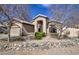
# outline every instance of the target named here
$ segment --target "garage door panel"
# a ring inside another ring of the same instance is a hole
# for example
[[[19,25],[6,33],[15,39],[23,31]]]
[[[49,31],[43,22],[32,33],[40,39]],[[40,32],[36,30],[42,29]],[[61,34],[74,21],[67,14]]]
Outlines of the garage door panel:
[[[18,27],[12,27],[11,30],[10,34],[12,35],[10,36],[20,36],[20,28]]]

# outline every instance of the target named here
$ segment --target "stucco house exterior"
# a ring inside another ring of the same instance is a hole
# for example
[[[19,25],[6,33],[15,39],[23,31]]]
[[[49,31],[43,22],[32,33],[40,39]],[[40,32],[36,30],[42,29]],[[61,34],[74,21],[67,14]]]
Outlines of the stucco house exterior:
[[[39,14],[40,15],[38,15],[34,17],[32,22],[29,22],[15,18],[13,18],[13,24],[11,30],[11,35],[16,36],[23,35],[27,35],[27,33],[31,33],[40,32],[44,32],[48,35],[52,34],[50,33],[55,33],[59,34],[60,32],[61,26],[63,26],[62,23],[61,23],[57,21],[50,21],[50,20],[47,16]],[[65,31],[69,30],[70,32],[69,38],[70,37],[78,36],[77,35],[77,33],[75,32],[79,31],[79,29],[74,29],[76,31],[72,31],[73,29],[71,28],[69,28]],[[76,35],[72,35],[72,32],[76,33],[74,34]],[[63,31],[63,33],[64,33],[64,32]]]
[[[41,31],[46,33],[47,35],[53,33],[60,33],[60,29],[62,24],[60,22],[54,21],[50,21],[48,17],[44,15],[38,15],[33,19],[35,20],[31,23],[34,25],[35,32],[40,32]]]
[[[27,35],[27,33],[33,33],[34,31],[34,25],[29,22],[15,18],[13,18],[12,23],[13,23],[11,29],[11,33],[10,31],[11,36],[18,36]]]

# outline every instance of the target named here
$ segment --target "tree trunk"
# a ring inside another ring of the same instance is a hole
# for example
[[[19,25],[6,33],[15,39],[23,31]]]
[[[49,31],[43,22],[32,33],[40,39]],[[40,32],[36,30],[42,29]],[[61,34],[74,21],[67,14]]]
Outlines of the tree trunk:
[[[10,33],[11,31],[12,21],[9,22],[8,31],[8,42],[10,42],[11,37]]]
[[[62,33],[62,26],[61,24],[60,33],[58,39],[61,39]]]
[[[8,24],[8,28],[7,26],[8,30],[8,42],[10,42],[10,36],[11,38],[10,32],[12,24],[11,20],[9,16],[5,11],[4,13],[8,18],[9,23]]]
[[[11,38],[10,34],[10,30],[11,30],[9,26],[8,29],[8,42],[10,42],[10,36]]]

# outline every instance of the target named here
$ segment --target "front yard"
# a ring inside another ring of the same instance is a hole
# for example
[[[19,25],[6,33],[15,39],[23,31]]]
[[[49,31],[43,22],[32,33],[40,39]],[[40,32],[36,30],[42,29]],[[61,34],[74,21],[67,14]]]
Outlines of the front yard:
[[[10,42],[8,45],[7,41],[0,41],[0,53],[1,55],[5,55],[9,54],[10,55],[14,55],[18,54],[19,56],[19,54],[24,55],[38,55],[38,54],[42,55],[46,54],[44,55],[58,54],[58,55],[63,54],[72,54],[70,55],[75,54],[79,54],[79,39],[78,38],[70,39],[65,39],[59,40],[55,38],[51,38],[48,36],[44,38],[42,39],[44,40],[30,40],[22,41],[18,41]]]

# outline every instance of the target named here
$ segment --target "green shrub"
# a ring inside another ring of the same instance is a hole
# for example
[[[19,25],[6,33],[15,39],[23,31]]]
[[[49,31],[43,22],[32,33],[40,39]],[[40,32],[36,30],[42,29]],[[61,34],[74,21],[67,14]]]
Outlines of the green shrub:
[[[45,33],[43,32],[36,32],[35,34],[35,38],[38,39],[43,39],[41,38],[45,37]]]
[[[45,37],[46,36],[44,32],[41,32],[42,36]]]

